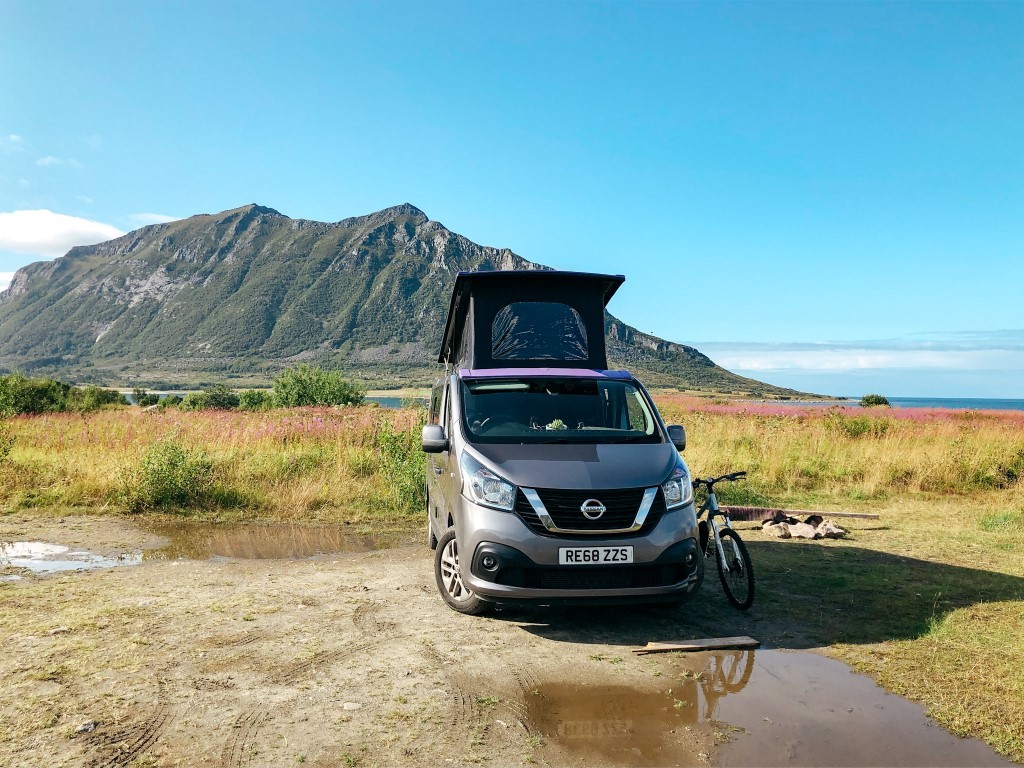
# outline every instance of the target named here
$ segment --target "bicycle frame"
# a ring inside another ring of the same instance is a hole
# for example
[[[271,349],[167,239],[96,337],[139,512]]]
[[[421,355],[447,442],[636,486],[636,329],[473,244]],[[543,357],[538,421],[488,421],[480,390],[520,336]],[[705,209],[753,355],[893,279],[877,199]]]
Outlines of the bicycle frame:
[[[714,540],[719,561],[725,569],[729,571],[729,564],[720,535],[720,527],[714,518],[719,517],[724,518],[724,528],[731,528],[731,522],[728,514],[720,510],[713,486],[708,490],[708,498],[701,506],[698,514],[698,518],[706,512],[708,513],[708,521],[712,535],[708,538]],[[739,557],[739,552],[734,542],[732,543],[734,557]]]

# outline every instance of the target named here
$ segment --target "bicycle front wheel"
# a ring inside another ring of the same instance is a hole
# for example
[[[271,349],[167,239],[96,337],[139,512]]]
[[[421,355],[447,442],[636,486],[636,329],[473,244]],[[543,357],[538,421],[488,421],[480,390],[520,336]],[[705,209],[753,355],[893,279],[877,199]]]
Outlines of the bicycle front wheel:
[[[728,600],[738,609],[745,610],[750,608],[754,600],[755,580],[751,561],[746,548],[738,534],[732,528],[724,528],[719,533],[725,556],[725,565],[720,557],[716,558],[720,579]]]

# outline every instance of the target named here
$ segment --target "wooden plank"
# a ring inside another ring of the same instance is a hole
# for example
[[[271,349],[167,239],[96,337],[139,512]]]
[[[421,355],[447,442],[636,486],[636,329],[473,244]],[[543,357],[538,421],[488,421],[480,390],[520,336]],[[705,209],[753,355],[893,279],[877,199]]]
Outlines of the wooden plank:
[[[804,518],[812,515],[816,515],[826,518],[832,517],[839,518],[855,518],[876,520],[880,519],[880,514],[871,513],[831,512],[771,508],[725,505],[721,505],[720,509],[733,517],[741,520],[756,521],[773,517],[776,513],[795,518]]]
[[[759,641],[747,636],[700,639],[669,643],[665,642],[648,642],[645,647],[632,649],[633,653],[640,655],[654,653],[678,651],[688,652],[712,650],[756,648],[760,645]]]

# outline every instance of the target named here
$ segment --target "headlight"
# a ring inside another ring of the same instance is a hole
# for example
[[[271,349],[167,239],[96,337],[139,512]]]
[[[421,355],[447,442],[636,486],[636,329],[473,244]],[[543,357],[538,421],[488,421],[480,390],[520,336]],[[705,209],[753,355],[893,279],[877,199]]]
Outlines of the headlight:
[[[502,479],[486,468],[466,452],[462,452],[460,463],[463,485],[463,493],[466,497],[479,504],[505,511],[512,511],[515,503],[515,486]]]
[[[685,463],[679,462],[668,480],[661,485],[665,499],[667,509],[671,510],[690,503],[693,499],[693,489],[691,480]]]

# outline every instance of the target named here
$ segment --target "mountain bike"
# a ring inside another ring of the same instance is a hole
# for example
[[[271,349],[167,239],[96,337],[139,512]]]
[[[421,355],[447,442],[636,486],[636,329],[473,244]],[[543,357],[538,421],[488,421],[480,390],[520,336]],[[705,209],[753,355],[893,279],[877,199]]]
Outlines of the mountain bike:
[[[707,521],[701,521],[701,546],[705,557],[711,556],[713,540],[719,576],[728,600],[739,610],[748,610],[753,603],[755,590],[755,579],[751,561],[747,549],[738,534],[732,527],[728,515],[720,510],[714,488],[716,483],[724,481],[735,481],[746,477],[746,471],[740,471],[714,478],[703,479],[695,478],[692,483],[695,491],[701,487],[707,488],[707,498],[701,505],[697,514],[698,519],[707,512]],[[721,518],[725,523],[719,523],[715,518]]]

